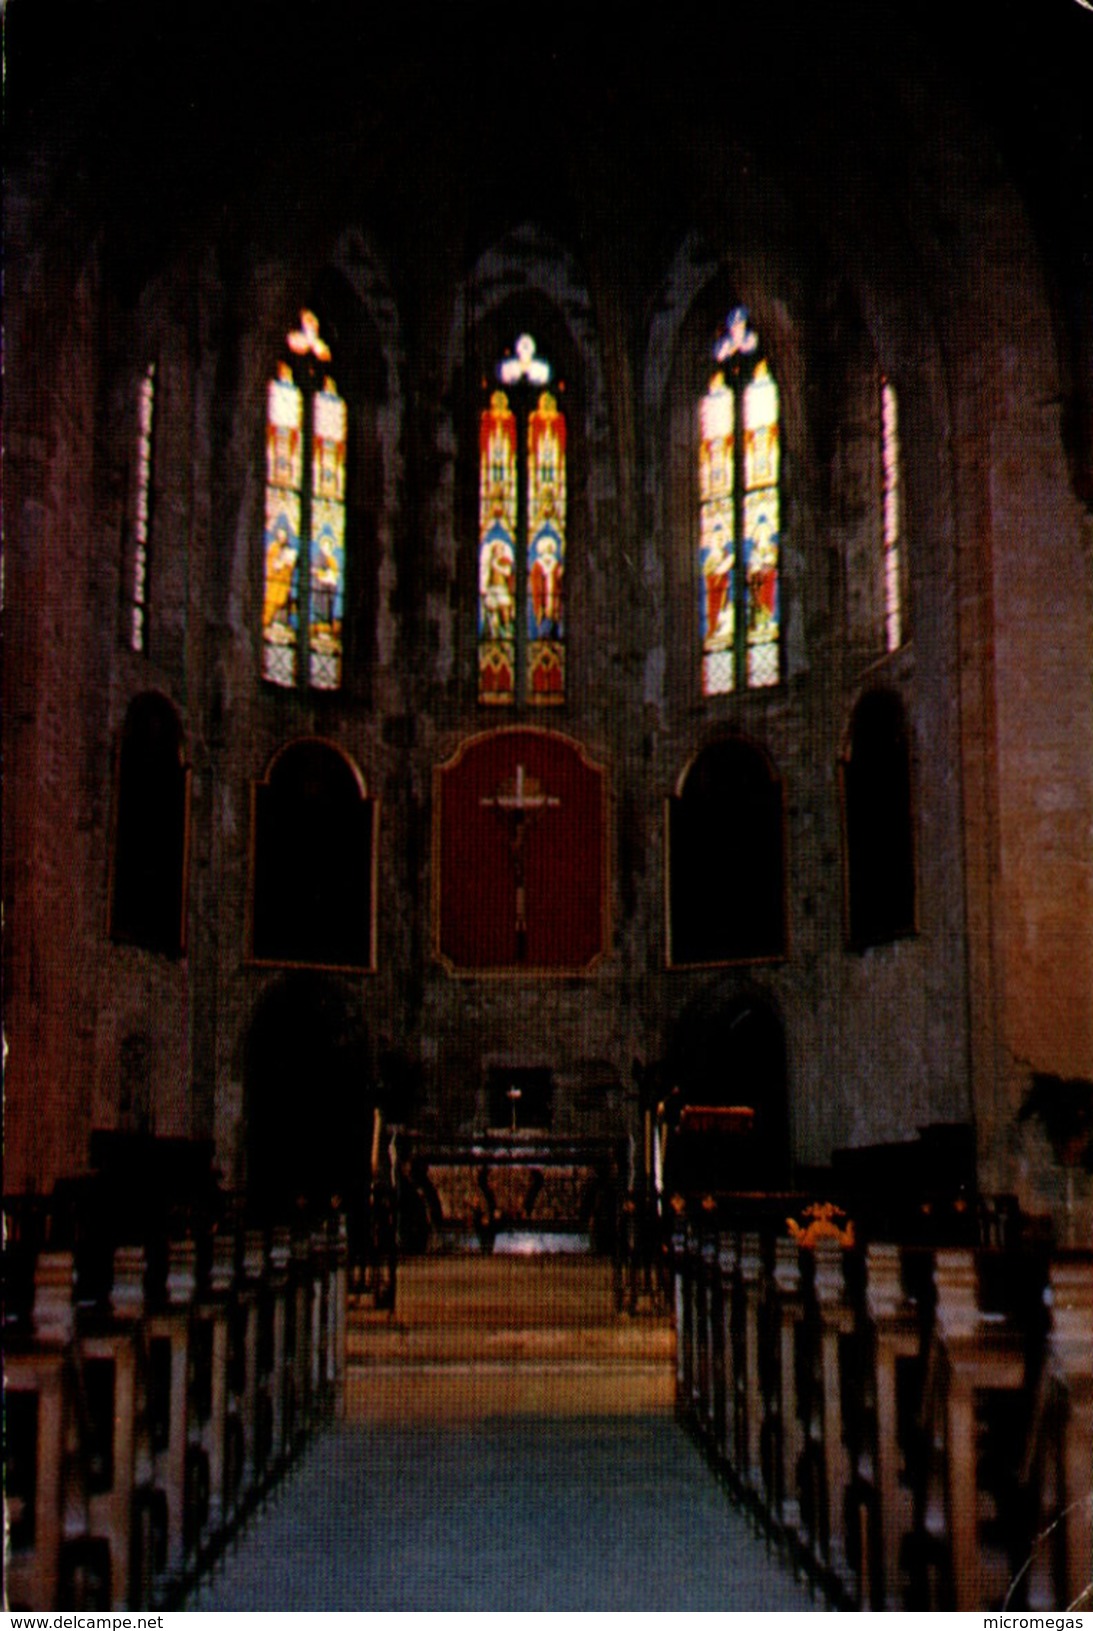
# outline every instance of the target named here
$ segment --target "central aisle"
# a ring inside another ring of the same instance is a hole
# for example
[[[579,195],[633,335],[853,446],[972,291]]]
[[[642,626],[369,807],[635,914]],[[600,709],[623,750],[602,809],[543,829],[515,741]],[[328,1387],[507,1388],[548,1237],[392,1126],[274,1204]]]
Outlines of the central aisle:
[[[669,1412],[594,1418],[493,1418],[480,1423],[338,1426],[319,1437],[233,1549],[185,1605],[197,1610],[460,1611],[678,1611],[803,1610],[819,1606],[733,1507]]]
[[[751,1531],[674,1419],[674,1334],[663,1308],[623,1317],[615,1308],[610,1261],[588,1257],[455,1256],[409,1260],[400,1266],[396,1311],[382,1316],[361,1303],[349,1312],[346,1420],[319,1436],[187,1607],[230,1610],[507,1611],[808,1609],[809,1593]]]

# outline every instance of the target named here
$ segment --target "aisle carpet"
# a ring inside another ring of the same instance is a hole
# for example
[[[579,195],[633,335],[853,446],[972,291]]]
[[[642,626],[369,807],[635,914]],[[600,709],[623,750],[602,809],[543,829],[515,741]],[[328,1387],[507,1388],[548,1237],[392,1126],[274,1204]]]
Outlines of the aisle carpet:
[[[310,1445],[302,1459],[185,1606],[192,1609],[426,1611],[682,1611],[801,1610],[820,1606],[733,1506],[669,1411],[637,1416],[555,1419],[509,1417],[464,1424],[354,1425],[333,1427]]]

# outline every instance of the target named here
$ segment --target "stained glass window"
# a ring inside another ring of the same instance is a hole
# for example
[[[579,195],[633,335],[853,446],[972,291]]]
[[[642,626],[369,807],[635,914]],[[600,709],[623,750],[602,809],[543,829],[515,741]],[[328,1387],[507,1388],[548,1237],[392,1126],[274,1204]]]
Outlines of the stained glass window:
[[[293,360],[282,361],[267,388],[265,520],[263,540],[263,677],[276,686],[336,690],[342,681],[346,554],[345,500],[348,409],[326,368],[332,357],[314,314],[303,310],[299,329],[287,335],[287,346]]]
[[[781,675],[780,502],[780,417],[778,388],[743,307],[734,308],[714,349],[716,368],[699,408],[699,622],[702,645],[702,689],[707,696],[778,684]]]
[[[886,649],[891,652],[898,649],[903,639],[903,617],[901,575],[902,509],[901,480],[901,462],[897,395],[890,381],[883,380],[881,390],[881,431],[883,498],[883,549],[885,632]]]
[[[132,531],[133,545],[128,569],[127,602],[127,643],[133,652],[145,652],[147,645],[147,616],[152,484],[152,460],[155,405],[155,363],[150,363],[141,378],[138,389],[135,473],[132,501]]]
[[[509,390],[493,388],[481,413],[479,434],[478,635],[478,698],[482,704],[513,705],[519,697],[532,704],[557,704],[565,700],[565,629],[563,592],[566,554],[566,422],[555,394],[545,388],[553,372],[530,335],[521,335],[497,368],[497,379]]]

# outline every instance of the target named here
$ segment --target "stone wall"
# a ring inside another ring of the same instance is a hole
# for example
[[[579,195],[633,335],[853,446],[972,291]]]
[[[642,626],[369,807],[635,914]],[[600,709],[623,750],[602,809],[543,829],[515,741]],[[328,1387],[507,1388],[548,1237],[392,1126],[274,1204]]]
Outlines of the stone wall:
[[[1067,405],[1083,340],[1068,331],[1035,222],[990,138],[926,59],[861,45],[856,65],[804,29],[790,51],[802,71],[779,125],[757,140],[758,93],[727,109],[688,94],[682,61],[629,56],[602,69],[564,49],[546,74],[557,115],[498,148],[493,125],[439,74],[442,46],[386,38],[355,84],[335,70],[329,102],[345,114],[338,146],[305,135],[274,164],[229,144],[212,167],[150,135],[186,206],[151,181],[151,163],[117,167],[70,110],[18,140],[9,201],[5,860],[9,1175],[18,1188],[83,1165],[90,1128],[138,1122],[165,1133],[213,1134],[226,1177],[245,1182],[248,1038],[281,974],[248,963],[246,931],[251,786],[289,740],[320,735],[350,756],[379,810],[376,972],[336,978],[367,1041],[360,1091],[369,1100],[389,1054],[401,1057],[413,1118],[442,1132],[480,1128],[490,1067],[551,1065],[559,1130],[624,1131],[634,1120],[630,1062],[665,1057],[691,1022],[754,1000],[784,1026],[794,1157],[815,1165],[839,1146],[903,1137],[932,1121],[976,1120],[983,1179],[1049,1208],[1060,1189],[1050,1155],[1015,1120],[1032,1070],[1093,1075],[1091,540]],[[548,719],[610,770],[610,952],[588,976],[455,980],[432,958],[432,773],[463,738],[490,725],[474,697],[474,522],[478,385],[493,358],[527,328],[565,380],[571,442],[570,699]],[[700,693],[694,587],[694,423],[716,329],[733,303],[746,302],[779,381],[783,412],[786,683],[768,692],[704,700]],[[258,681],[264,385],[302,305],[318,311],[353,412],[347,683],[337,698],[273,694]],[[785,785],[789,954],[775,964],[699,970],[665,968],[665,806],[701,748],[734,733],[764,748]],[[107,916],[116,742],[129,702],[149,689],[167,695],[184,723],[191,780],[187,948],[175,961],[110,942]],[[909,725],[916,838],[917,934],[861,953],[846,950],[839,770],[856,701],[875,686],[898,693]],[[881,373],[897,384],[901,412],[908,641],[889,655],[880,640],[878,386]],[[137,655],[122,640],[137,383],[156,362],[150,644]],[[66,167],[75,146],[95,185],[82,191]],[[143,227],[128,238],[133,185]]]

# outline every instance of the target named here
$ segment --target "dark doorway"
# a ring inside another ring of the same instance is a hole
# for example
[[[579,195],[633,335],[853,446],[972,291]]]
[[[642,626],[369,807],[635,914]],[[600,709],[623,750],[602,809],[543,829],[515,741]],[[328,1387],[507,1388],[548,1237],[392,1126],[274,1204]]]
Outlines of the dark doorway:
[[[724,1006],[698,1005],[680,1017],[670,1067],[676,1087],[677,1113],[687,1106],[748,1107],[754,1112],[748,1132],[736,1131],[720,1139],[708,1131],[688,1136],[684,1130],[676,1134],[676,1169],[672,1176],[677,1188],[709,1190],[751,1190],[783,1187],[789,1180],[791,1165],[784,1033],[778,1014],[762,999],[744,998]]]
[[[287,975],[268,989],[257,1006],[246,1043],[245,1079],[248,1204],[257,1218],[286,1220],[302,1210],[324,1212],[338,1195],[349,1213],[350,1225],[367,1204],[374,1095],[366,1031],[350,994],[335,978],[303,973]]]

